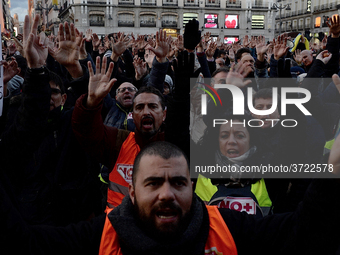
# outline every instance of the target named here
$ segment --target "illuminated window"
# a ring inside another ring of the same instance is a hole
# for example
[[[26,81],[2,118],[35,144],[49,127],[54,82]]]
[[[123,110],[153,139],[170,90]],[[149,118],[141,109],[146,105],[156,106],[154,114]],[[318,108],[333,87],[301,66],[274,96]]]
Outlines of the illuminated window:
[[[252,29],[264,29],[264,15],[252,15]]]
[[[234,42],[236,42],[240,39],[237,37],[229,36],[225,36],[224,39],[224,43],[226,44],[230,44]]]
[[[321,17],[316,17],[315,20],[315,28],[320,27],[321,23]]]
[[[225,15],[225,21],[224,28],[231,29],[239,28],[238,27],[238,15]]]
[[[207,28],[218,28],[218,15],[216,14],[205,14],[204,23],[204,27]]]
[[[190,20],[195,19],[197,20],[198,18],[198,14],[196,13],[184,13],[183,16],[183,27],[185,27],[185,26]]]

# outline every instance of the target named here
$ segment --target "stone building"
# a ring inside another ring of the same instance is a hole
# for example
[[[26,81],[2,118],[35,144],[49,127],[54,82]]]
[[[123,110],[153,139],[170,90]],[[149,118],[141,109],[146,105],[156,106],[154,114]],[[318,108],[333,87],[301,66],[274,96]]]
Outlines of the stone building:
[[[184,32],[184,27],[188,20],[195,18],[199,21],[201,30],[210,32],[215,37],[219,36],[229,42],[241,39],[245,35],[253,36],[264,35],[267,40],[271,40],[274,35],[274,25],[276,12],[272,8],[272,1],[252,0],[138,0],[61,0],[58,4],[58,11],[52,5],[51,0],[43,0],[49,8],[48,17],[49,25],[54,24],[53,18],[61,22],[67,21],[74,23],[79,30],[84,32],[89,28],[100,35],[114,33],[121,31],[126,33],[143,34],[150,34],[155,32],[160,29],[165,29],[167,33],[173,36]],[[57,18],[53,13],[58,13]]]
[[[285,6],[289,5],[291,10],[286,9],[281,11],[281,32],[296,32],[296,34],[301,33],[309,35],[309,36],[317,39],[320,33],[328,34],[329,29],[326,23],[333,15],[340,15],[340,0],[283,0],[276,4],[278,5]],[[278,34],[280,29],[280,17],[279,12],[275,20],[275,34]]]

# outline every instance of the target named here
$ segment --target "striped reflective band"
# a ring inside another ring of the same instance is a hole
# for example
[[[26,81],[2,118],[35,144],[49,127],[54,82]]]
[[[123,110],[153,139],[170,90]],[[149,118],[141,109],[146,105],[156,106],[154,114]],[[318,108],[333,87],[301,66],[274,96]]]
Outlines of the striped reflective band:
[[[116,183],[114,183],[110,181],[109,188],[111,190],[115,192],[123,194],[125,196],[129,194],[128,189],[128,187],[123,186]]]

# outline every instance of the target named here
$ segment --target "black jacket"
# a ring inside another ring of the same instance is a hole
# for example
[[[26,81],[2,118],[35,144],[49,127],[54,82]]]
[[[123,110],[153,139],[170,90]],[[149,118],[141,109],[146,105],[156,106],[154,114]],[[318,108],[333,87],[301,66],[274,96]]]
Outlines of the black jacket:
[[[62,110],[58,107],[49,113],[50,90],[48,80],[48,70],[43,74],[37,75],[27,72],[25,88],[39,88],[49,91],[44,94],[26,89],[23,94],[23,102],[21,106],[24,116],[17,116],[21,125],[19,130],[28,136],[21,137],[21,141],[12,142],[13,150],[21,151],[19,146],[27,140],[32,139],[33,148],[28,148],[21,153],[15,153],[17,161],[24,157],[29,158],[28,162],[17,167],[10,167],[14,170],[5,173],[12,184],[18,204],[18,209],[25,221],[30,224],[43,224],[61,226],[87,219],[92,213],[97,214],[101,211],[101,196],[99,187],[100,183],[97,177],[99,173],[99,165],[94,161],[82,150],[73,133],[71,125],[72,110]],[[38,119],[41,123],[36,135],[29,134],[32,125],[39,125],[31,122]],[[42,120],[37,116],[43,110],[48,112],[48,117]],[[25,97],[31,97],[35,104],[25,104]],[[5,138],[15,139],[11,133],[11,126]],[[6,151],[4,157],[10,157]]]
[[[339,228],[338,212],[340,208],[339,201],[331,198],[328,194],[339,194],[339,185],[333,180],[320,180],[312,183],[303,202],[295,213],[289,213],[269,216],[259,220],[247,214],[227,209],[220,209],[221,216],[226,223],[234,239],[239,254],[328,254],[333,254],[338,245],[339,231],[332,231]],[[0,241],[3,251],[9,251],[9,254],[32,254],[36,255],[43,254],[98,254],[101,236],[105,219],[104,215],[96,218],[90,222],[82,222],[65,227],[35,226],[27,226],[18,213],[1,185],[0,190],[1,203],[0,210],[0,229],[1,237]],[[151,254],[204,254],[204,247],[208,229],[208,215],[204,205],[197,200],[194,211],[188,226],[195,222],[192,226],[192,232],[186,232],[171,244],[163,245],[163,250],[157,248],[157,238],[149,235],[144,231],[139,229],[137,237],[132,231],[138,224],[132,213],[129,199],[125,199],[124,203],[111,212],[109,217],[116,228],[123,248],[123,254]],[[327,209],[323,204],[332,204],[332,210]],[[147,235],[147,241],[143,242],[143,235]],[[327,214],[327,218],[322,216]],[[16,246],[12,244],[21,244]]]

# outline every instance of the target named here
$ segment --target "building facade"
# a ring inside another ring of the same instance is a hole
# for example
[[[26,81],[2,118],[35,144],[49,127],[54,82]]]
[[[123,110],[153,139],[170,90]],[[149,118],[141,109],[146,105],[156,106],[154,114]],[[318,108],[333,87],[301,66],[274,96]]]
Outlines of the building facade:
[[[326,23],[333,15],[340,15],[340,0],[284,0],[277,3],[283,6],[289,4],[291,10],[282,10],[281,15],[281,23],[279,12],[276,17],[275,22],[275,34],[278,34],[280,29],[280,23],[281,25],[281,32],[293,32],[307,34],[316,39],[319,37],[319,33],[322,32],[327,36],[329,29]]]
[[[9,32],[13,32],[13,21],[14,23],[12,16],[11,18],[10,9],[10,1],[1,0],[0,11],[0,19],[1,31],[6,33]]]
[[[253,36],[263,35],[268,40],[273,39],[276,12],[272,10],[272,1],[252,0],[145,0],[60,0],[58,7],[59,8],[58,15],[60,22],[68,21],[73,22],[78,29],[83,32],[90,28],[99,35],[121,32],[139,34],[153,34],[160,29],[165,29],[169,35],[175,36],[179,34],[183,34],[185,25],[190,19],[195,18],[199,21],[200,29],[204,32],[211,32],[212,36],[217,37],[224,38],[226,42],[231,42],[239,40],[245,35]]]
[[[41,19],[40,20],[40,26],[42,30],[44,30],[49,34],[51,33],[57,35],[59,26],[60,20],[58,17],[59,12],[59,8],[58,1],[56,0],[28,0],[29,8],[29,12],[30,18],[34,18],[35,15],[40,15]]]

